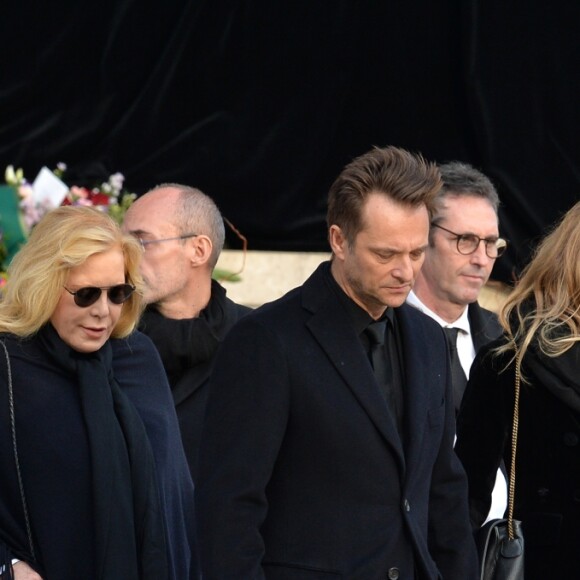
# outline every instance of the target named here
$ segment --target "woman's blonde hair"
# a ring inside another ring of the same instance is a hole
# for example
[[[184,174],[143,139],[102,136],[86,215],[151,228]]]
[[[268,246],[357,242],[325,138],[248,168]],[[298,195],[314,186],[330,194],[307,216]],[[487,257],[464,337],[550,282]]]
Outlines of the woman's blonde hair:
[[[542,241],[537,248],[532,260],[524,270],[520,279],[504,305],[500,313],[500,321],[505,330],[516,341],[499,348],[499,352],[513,351],[516,345],[522,358],[533,339],[541,352],[550,357],[557,357],[565,352],[580,340],[580,202],[577,202],[565,215],[557,225]]]
[[[143,282],[139,270],[142,249],[133,237],[122,233],[119,227],[107,214],[94,208],[78,206],[64,206],[51,211],[35,226],[27,242],[16,255],[8,268],[8,280],[3,297],[0,301],[0,332],[7,332],[23,337],[31,336],[47,323],[55,310],[59,300],[70,269],[83,264],[90,256],[118,248],[122,251],[124,257],[126,282],[135,286],[136,290],[123,305],[121,314],[111,336],[116,338],[125,337],[133,331],[144,307],[142,295]]]

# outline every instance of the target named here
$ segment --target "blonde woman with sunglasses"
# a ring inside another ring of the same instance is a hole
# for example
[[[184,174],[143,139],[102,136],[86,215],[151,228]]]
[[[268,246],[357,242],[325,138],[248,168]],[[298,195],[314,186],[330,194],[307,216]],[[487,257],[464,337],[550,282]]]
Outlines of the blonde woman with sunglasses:
[[[0,573],[2,577],[31,580],[130,580],[195,578],[193,552],[193,487],[185,461],[170,393],[159,357],[149,339],[134,330],[142,311],[141,280],[138,269],[141,252],[138,242],[123,233],[107,215],[92,208],[62,207],[48,213],[32,232],[29,240],[16,256],[9,268],[9,281],[0,306],[0,481]]]

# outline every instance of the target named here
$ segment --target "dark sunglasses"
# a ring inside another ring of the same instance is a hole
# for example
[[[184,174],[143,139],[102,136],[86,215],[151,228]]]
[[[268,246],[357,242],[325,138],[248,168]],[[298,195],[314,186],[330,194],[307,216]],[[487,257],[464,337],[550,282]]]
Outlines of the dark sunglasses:
[[[122,304],[131,296],[135,289],[133,285],[126,283],[108,287],[83,287],[73,292],[64,286],[65,290],[74,296],[74,300],[76,305],[83,308],[91,306],[98,301],[103,290],[107,291],[108,300],[112,303],[118,305]]]

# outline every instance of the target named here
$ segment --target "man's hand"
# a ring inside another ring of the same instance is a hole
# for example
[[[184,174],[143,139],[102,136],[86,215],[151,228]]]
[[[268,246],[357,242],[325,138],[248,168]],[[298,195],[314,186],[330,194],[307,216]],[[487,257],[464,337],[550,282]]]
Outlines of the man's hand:
[[[43,580],[41,576],[36,572],[24,561],[21,561],[13,565],[13,572],[15,580]]]

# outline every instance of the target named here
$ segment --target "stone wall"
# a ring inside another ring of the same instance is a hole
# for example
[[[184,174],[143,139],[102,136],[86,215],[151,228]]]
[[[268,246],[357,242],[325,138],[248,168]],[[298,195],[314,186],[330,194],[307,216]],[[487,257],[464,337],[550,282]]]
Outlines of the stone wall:
[[[241,282],[222,281],[223,286],[227,289],[228,296],[236,302],[253,307],[257,307],[264,303],[277,299],[291,289],[302,284],[322,261],[326,260],[330,257],[329,253],[283,252],[248,251],[244,259],[243,252],[235,250],[223,250],[217,265],[218,269],[230,272],[240,272]],[[508,292],[506,287],[496,282],[490,282],[483,290],[480,296],[480,302],[484,307],[497,312],[501,306]]]

